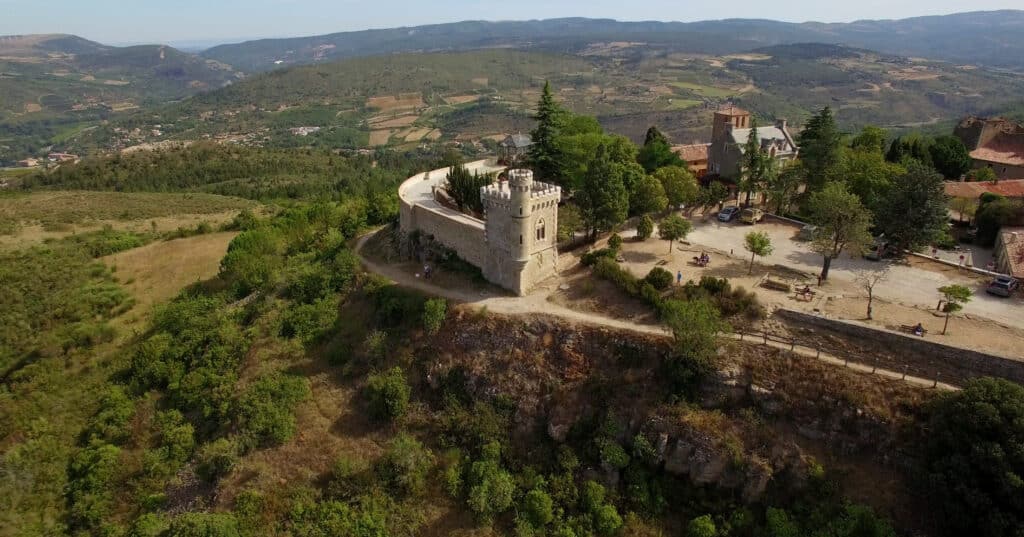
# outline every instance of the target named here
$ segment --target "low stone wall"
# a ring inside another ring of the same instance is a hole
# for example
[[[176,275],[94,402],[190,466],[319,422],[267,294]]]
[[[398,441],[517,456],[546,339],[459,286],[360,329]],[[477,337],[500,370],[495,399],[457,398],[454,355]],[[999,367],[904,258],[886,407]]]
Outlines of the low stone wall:
[[[923,338],[868,326],[854,322],[827,318],[786,309],[780,309],[773,314],[782,319],[836,333],[861,341],[869,341],[890,350],[888,357],[877,365],[896,371],[906,370],[909,374],[924,378],[934,378],[937,372],[941,373],[943,382],[958,384],[970,379],[985,376],[998,377],[1024,384],[1024,361],[1018,361],[995,355],[949,346]]]

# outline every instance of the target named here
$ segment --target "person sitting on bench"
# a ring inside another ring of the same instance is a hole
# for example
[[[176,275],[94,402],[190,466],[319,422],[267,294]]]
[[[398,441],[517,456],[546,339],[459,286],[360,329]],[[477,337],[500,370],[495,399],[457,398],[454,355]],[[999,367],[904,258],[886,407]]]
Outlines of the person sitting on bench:
[[[922,337],[924,336],[924,329],[922,324],[918,323],[917,325],[913,327],[913,334],[917,336]]]

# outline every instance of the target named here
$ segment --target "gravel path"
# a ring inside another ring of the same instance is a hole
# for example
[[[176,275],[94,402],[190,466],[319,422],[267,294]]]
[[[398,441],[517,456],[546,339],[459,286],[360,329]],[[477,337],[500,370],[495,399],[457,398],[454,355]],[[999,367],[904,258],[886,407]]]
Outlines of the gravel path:
[[[373,232],[358,238],[355,250],[367,270],[382,276],[400,285],[432,295],[442,297],[460,303],[472,305],[496,313],[506,315],[550,315],[577,323],[667,337],[672,336],[667,327],[638,324],[591,313],[571,309],[548,301],[547,297],[557,289],[555,283],[539,289],[524,297],[504,296],[487,293],[474,293],[458,289],[442,288],[393,266],[372,261],[362,254],[362,249]],[[903,373],[881,369],[868,365],[849,362],[838,357],[798,348],[791,352],[838,366],[843,366],[855,371],[878,374],[893,379],[902,379],[912,384],[924,387],[932,387],[936,384],[932,380],[903,375]],[[791,346],[769,340],[768,346],[789,351]],[[936,386],[941,389],[956,390],[954,386],[940,383]],[[739,335],[729,335],[730,339],[739,340]]]

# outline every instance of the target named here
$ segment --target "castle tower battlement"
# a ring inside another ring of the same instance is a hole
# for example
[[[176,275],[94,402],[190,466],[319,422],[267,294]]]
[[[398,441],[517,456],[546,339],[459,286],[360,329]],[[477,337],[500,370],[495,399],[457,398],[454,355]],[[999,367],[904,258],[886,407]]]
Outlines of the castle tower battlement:
[[[556,185],[535,181],[532,170],[513,169],[507,171],[507,179],[482,187],[480,193],[484,211],[484,220],[473,219],[453,209],[439,205],[434,199],[432,192],[449,170],[439,170],[409,178],[399,190],[402,207],[402,228],[406,233],[420,230],[459,253],[460,257],[478,266],[487,280],[521,295],[525,294],[539,282],[557,273],[557,249],[558,205],[561,199],[561,188]],[[495,172],[496,168],[482,161],[466,166]]]

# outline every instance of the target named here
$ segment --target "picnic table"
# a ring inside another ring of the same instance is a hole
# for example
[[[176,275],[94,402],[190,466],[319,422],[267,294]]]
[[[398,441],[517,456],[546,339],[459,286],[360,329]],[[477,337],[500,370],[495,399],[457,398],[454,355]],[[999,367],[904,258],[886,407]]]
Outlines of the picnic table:
[[[808,302],[812,301],[816,294],[816,291],[812,290],[808,287],[803,287],[805,288],[795,290],[795,298],[799,300],[807,301]]]

